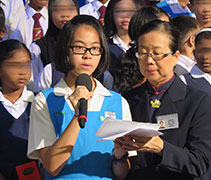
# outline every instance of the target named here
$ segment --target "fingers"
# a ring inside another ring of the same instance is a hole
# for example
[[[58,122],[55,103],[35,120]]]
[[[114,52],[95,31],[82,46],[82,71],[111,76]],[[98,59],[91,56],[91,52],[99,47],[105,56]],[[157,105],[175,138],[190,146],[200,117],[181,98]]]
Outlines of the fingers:
[[[89,92],[87,88],[84,86],[77,86],[74,91],[69,97],[70,101],[72,104],[75,110],[78,109],[79,104],[79,100],[82,99],[90,100],[92,98],[93,94],[93,92]]]
[[[132,150],[141,151],[148,151],[158,153],[162,150],[163,146],[161,143],[162,143],[162,140],[158,137],[142,137],[136,136],[132,135],[134,136],[124,136],[120,138],[117,138],[115,141],[119,143],[123,149],[127,150],[128,151],[134,151]]]

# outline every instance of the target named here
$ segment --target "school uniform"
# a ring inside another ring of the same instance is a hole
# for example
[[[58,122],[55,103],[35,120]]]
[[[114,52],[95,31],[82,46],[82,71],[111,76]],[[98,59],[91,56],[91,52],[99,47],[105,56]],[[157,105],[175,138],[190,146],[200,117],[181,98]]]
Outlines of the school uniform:
[[[191,59],[188,57],[181,54],[179,57],[178,61],[174,69],[174,71],[177,75],[181,75],[185,74],[190,73],[191,70],[196,63],[196,61],[195,61],[192,59]]]
[[[1,0],[0,3],[0,5],[4,11],[5,15],[5,22],[6,32],[4,37],[3,40],[10,39],[15,39],[25,43],[26,37],[26,17],[24,5],[22,0]]]
[[[165,91],[155,93],[155,95],[163,94],[161,98],[157,101],[161,103],[158,107],[151,111],[152,107],[149,100],[151,95],[148,89],[148,82],[132,90],[124,96],[127,99],[130,106],[133,121],[157,123],[158,120],[164,120],[168,126],[159,130],[164,133],[160,138],[162,138],[164,142],[164,147],[162,153],[162,157],[154,153],[138,151],[138,155],[133,159],[132,168],[128,177],[128,179],[157,180],[191,180],[199,179],[199,176],[203,175],[208,169],[211,157],[210,153],[211,151],[211,134],[209,133],[211,129],[211,113],[210,109],[211,105],[211,97],[205,93],[199,91],[189,86],[187,86],[176,76],[174,80],[170,84]],[[150,119],[150,113],[152,114]]]
[[[178,0],[165,0],[161,2],[156,4],[156,6],[160,7],[161,8],[167,12],[171,17],[172,18],[176,17],[177,16],[185,15],[189,15],[193,17],[195,17],[195,14],[192,12],[190,10],[187,5],[184,9],[182,6],[181,6]]]
[[[115,76],[115,72],[116,68],[117,59],[125,53],[129,48],[120,38],[116,33],[114,36],[113,36],[109,39],[108,40],[108,44],[110,55],[110,63],[109,70],[112,75]]]
[[[29,48],[31,54],[32,62],[32,70],[33,70],[29,88],[33,91],[36,92],[35,89],[35,84],[36,79],[39,75],[39,74],[48,63],[54,62],[56,48],[57,42],[61,29],[58,29],[54,24],[51,17],[50,19],[49,17],[49,26],[46,35],[40,39],[32,43]]]
[[[183,75],[185,76],[180,76],[180,77],[183,81],[186,84],[193,87],[205,92],[208,92],[206,93],[211,94],[211,75],[200,70],[196,64],[192,69],[190,73]]]
[[[94,94],[91,100],[87,115],[87,121],[84,129],[81,129],[71,155],[66,164],[61,171],[58,176],[54,177],[55,179],[59,178],[64,179],[112,179],[113,177],[111,170],[112,162],[111,156],[113,147],[113,141],[108,141],[96,142],[100,139],[94,135],[106,117],[110,116],[119,119],[124,119],[131,120],[131,117],[128,104],[120,95],[114,92],[110,91],[103,87],[101,83],[95,79],[96,83],[96,87],[94,91]],[[54,89],[47,89],[38,94],[31,108],[35,110],[31,112],[30,122],[31,121],[30,127],[28,151],[28,157],[35,159],[40,159],[37,150],[45,147],[50,146],[57,140],[63,132],[75,113],[69,99],[69,95],[73,92],[67,85],[63,79],[61,79]],[[46,174],[46,179],[53,179],[52,175]]]
[[[88,3],[81,7],[79,12],[80,12],[81,15],[84,14],[92,16],[96,18],[97,19],[99,19],[100,15],[99,9],[102,5],[106,7],[107,7],[110,0],[109,0],[104,4],[103,5],[100,1],[96,0],[91,1],[93,2]]]
[[[42,15],[39,20],[40,24],[42,28],[43,33],[43,37],[46,33],[48,28],[48,11],[46,7],[44,7],[38,12],[33,9],[30,5],[27,5],[25,12],[26,10],[26,20],[27,28],[27,32],[26,37],[27,35],[26,44],[28,48],[31,44],[33,40],[33,30],[34,22],[35,22],[33,18],[33,15],[36,13],[40,13]]]
[[[1,115],[0,122],[0,145],[1,143],[0,150],[0,171],[7,180],[14,180],[18,179],[15,167],[26,163],[32,161],[27,156],[28,133],[29,127],[29,115],[32,101],[34,97],[33,93],[25,88],[20,98],[13,104],[4,97],[0,91],[0,117]]]

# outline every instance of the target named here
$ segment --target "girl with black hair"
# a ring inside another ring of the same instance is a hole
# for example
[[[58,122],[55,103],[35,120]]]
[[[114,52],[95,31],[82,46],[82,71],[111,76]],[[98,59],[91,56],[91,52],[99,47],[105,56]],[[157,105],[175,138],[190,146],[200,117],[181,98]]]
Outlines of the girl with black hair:
[[[130,20],[135,12],[141,7],[145,5],[145,4],[144,0],[110,0],[110,1],[107,7],[106,12],[104,19],[105,26],[105,32],[108,39],[109,48],[110,52],[111,60],[109,70],[114,77],[115,75],[115,68],[116,60],[117,58],[128,50],[129,46],[129,44],[131,40],[128,34],[128,29],[130,21]]]
[[[0,177],[3,176],[7,180],[19,180],[16,171],[16,166],[22,165],[32,161],[27,156],[28,133],[29,129],[29,116],[31,105],[32,100],[34,99],[34,95],[32,91],[27,90],[25,85],[27,84],[30,78],[31,74],[31,58],[29,50],[27,49],[25,45],[17,40],[11,40],[13,39],[0,42],[0,76],[2,84],[2,88],[0,92],[0,146]]]
[[[107,43],[102,26],[98,20],[91,16],[81,15],[73,18],[71,21],[67,22],[61,32],[58,40],[55,64],[57,70],[64,73],[65,75],[54,88],[47,89],[39,93],[36,97],[32,105],[28,152],[29,158],[40,159],[46,169],[46,179],[113,179],[112,167],[112,157],[113,141],[107,141],[97,142],[98,138],[94,135],[106,117],[112,117],[118,119],[124,119],[131,120],[130,110],[126,101],[121,95],[112,91],[106,89],[98,80],[94,78],[103,73],[108,68],[109,62],[109,52]],[[88,102],[87,122],[84,129],[80,129],[78,121],[78,112],[79,100],[85,98]],[[84,86],[79,86],[75,87],[75,82],[78,76],[84,72],[90,76],[92,84],[91,92]]]
[[[49,26],[46,35],[42,38],[38,40],[31,44],[30,49],[29,47],[32,57],[32,63],[33,73],[32,82],[28,85],[31,90],[35,91],[34,82],[38,76],[38,75],[46,65],[54,61],[56,45],[59,34],[65,23],[70,20],[75,16],[79,14],[79,10],[78,3],[76,0],[49,0],[48,6],[49,14]]]

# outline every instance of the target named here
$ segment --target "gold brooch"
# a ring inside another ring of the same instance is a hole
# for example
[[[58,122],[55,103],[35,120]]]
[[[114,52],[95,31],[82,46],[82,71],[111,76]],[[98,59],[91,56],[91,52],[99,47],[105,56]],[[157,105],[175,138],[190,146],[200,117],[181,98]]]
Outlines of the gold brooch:
[[[151,99],[150,103],[153,108],[159,108],[161,103],[158,99],[155,99],[153,102]]]

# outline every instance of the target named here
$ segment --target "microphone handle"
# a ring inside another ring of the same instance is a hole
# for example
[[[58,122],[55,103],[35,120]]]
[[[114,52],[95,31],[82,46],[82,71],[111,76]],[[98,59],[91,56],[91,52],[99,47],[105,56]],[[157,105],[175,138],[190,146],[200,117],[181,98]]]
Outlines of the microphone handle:
[[[84,128],[85,127],[85,123],[87,120],[87,100],[83,99],[80,99],[79,112],[79,114],[78,119],[80,128]]]

